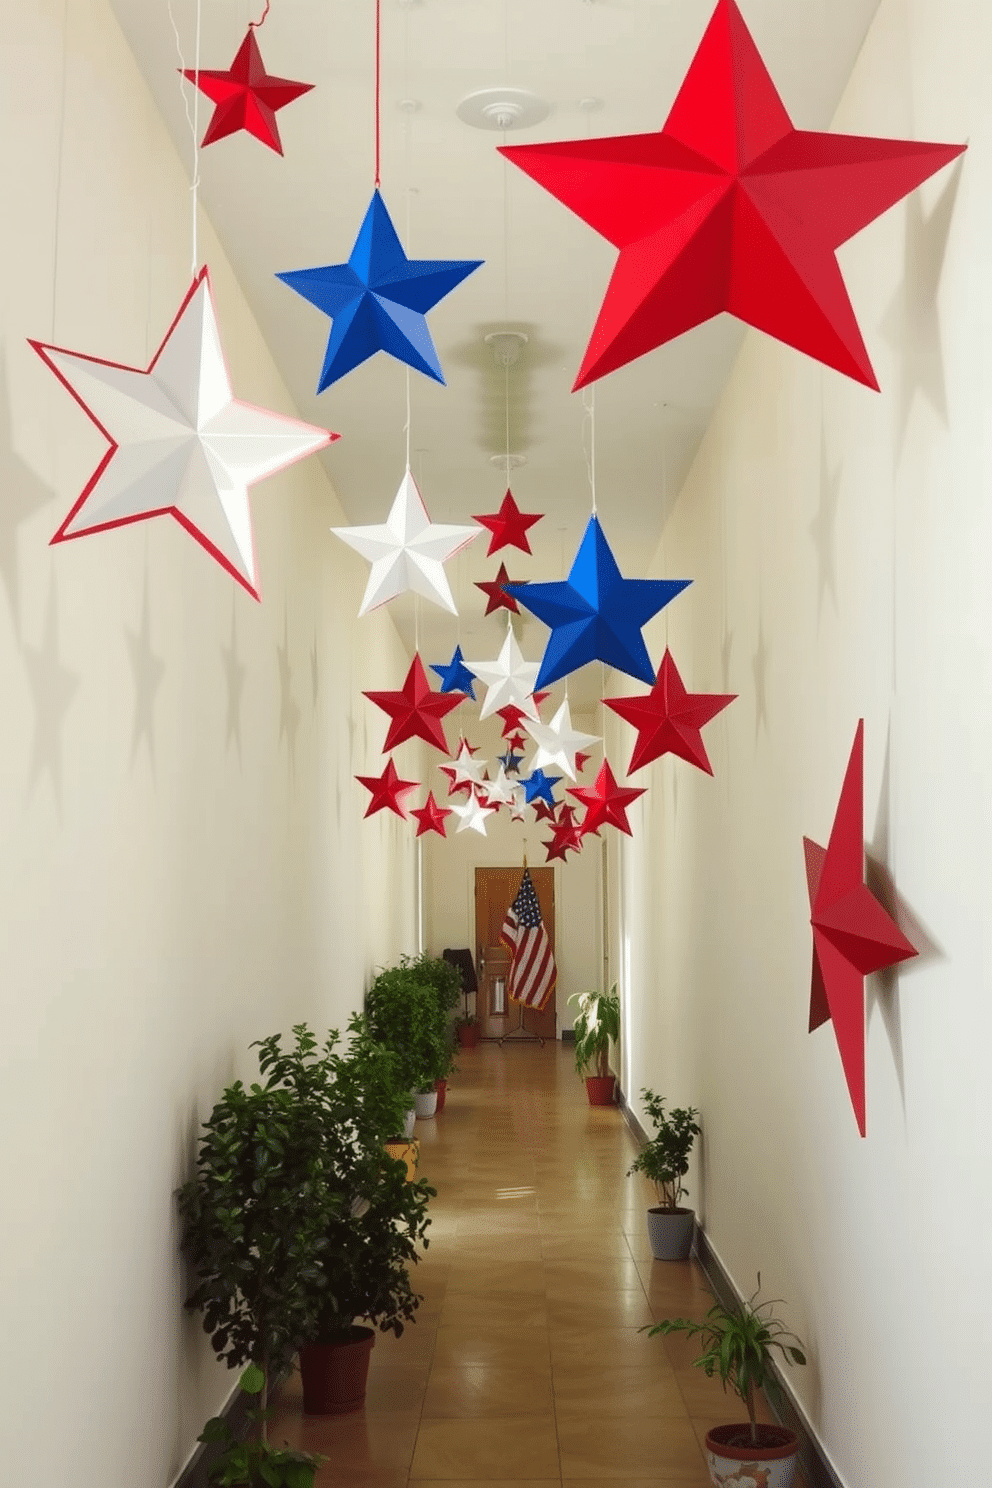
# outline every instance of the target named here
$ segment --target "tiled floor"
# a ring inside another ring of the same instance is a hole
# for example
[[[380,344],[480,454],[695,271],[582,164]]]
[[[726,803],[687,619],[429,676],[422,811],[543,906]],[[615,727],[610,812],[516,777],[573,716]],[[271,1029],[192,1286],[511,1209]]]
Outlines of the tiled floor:
[[[665,1316],[702,1315],[713,1300],[696,1265],[652,1261],[643,1217],[651,1192],[642,1179],[624,1177],[636,1147],[616,1108],[589,1108],[568,1049],[551,1043],[464,1050],[441,1116],[417,1123],[422,1173],[437,1187],[428,1251],[415,1270],[415,1287],[425,1295],[416,1322],[401,1338],[377,1334],[364,1411],[337,1418],[303,1416],[298,1374],[281,1391],[269,1438],[327,1454],[317,1488],[351,1484],[374,1488],[556,1488],[606,1488],[706,1488],[709,1482],[700,1444],[710,1424],[739,1418],[739,1403],[689,1364],[699,1349],[682,1338],[650,1338],[638,1327]]]

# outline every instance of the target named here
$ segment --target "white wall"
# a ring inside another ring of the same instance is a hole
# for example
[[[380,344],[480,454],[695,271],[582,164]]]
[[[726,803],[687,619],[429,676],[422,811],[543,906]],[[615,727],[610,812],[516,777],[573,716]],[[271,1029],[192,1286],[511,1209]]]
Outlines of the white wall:
[[[198,1319],[183,1317],[173,1190],[190,1172],[199,1125],[227,1081],[254,1071],[249,1042],[305,1018],[320,1030],[344,1024],[373,965],[415,946],[413,826],[382,816],[361,820],[369,798],[352,774],[379,773],[382,724],[358,695],[361,685],[398,685],[408,663],[385,614],[356,622],[365,567],[326,531],[344,515],[315,458],[261,485],[251,497],[264,599],[258,606],[169,518],[55,547],[46,545],[105,449],[83,413],[25,342],[27,336],[146,367],[190,283],[189,184],[104,0],[41,0],[0,6],[0,189],[5,225],[0,240],[0,684],[0,948],[4,1006],[0,1082],[4,1376],[4,1481],[25,1482],[38,1475],[88,1488],[160,1488],[179,1471],[203,1422],[225,1400],[235,1377],[215,1363]],[[209,261],[236,395],[291,414],[294,410],[207,222],[201,222],[201,256]],[[240,708],[231,713],[222,657],[233,630],[244,677]],[[147,604],[148,646],[136,673],[129,646],[141,633]],[[288,693],[280,689],[280,647],[289,665]]]
[[[977,0],[884,0],[833,125],[845,132],[970,142],[967,155],[843,249],[842,266],[883,390],[878,396],[752,332],[656,555],[655,571],[696,580],[669,612],[672,650],[690,689],[722,691],[721,648],[730,635],[729,689],[741,698],[704,732],[715,779],[667,758],[635,777],[652,788],[622,862],[616,909],[631,947],[628,1010],[640,1040],[625,1051],[624,1084],[634,1093],[643,1083],[702,1108],[705,1131],[691,1193],[716,1250],[744,1294],[760,1269],[766,1295],[787,1298],[786,1319],[809,1343],[810,1366],[790,1376],[843,1481],[853,1488],[970,1481],[975,1422],[988,1420],[991,1397],[980,1343],[992,1324],[986,1279],[992,1211],[992,1108],[988,1099],[991,868],[988,763],[992,750],[989,460],[992,111],[988,87],[992,12]],[[894,879],[901,922],[925,953],[893,977],[868,979],[866,1141],[858,1135],[831,1026],[807,1034],[811,942],[801,837],[827,840],[858,718],[865,717],[865,829],[869,851]],[[759,631],[766,639],[765,719],[759,717]],[[655,621],[651,654],[662,654],[664,625]],[[632,732],[618,722],[611,731],[628,751]],[[800,126],[802,100],[787,100]]]

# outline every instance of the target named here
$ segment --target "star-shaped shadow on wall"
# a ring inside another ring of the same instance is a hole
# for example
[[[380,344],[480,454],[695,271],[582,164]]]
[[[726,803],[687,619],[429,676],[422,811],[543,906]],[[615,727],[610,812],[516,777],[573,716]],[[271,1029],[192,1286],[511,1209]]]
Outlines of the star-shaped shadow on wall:
[[[0,583],[7,593],[14,631],[19,637],[21,630],[20,601],[20,571],[18,553],[19,528],[52,501],[56,493],[42,481],[13,449],[10,407],[5,355],[0,349]]]
[[[896,353],[898,385],[897,450],[902,452],[913,402],[917,391],[926,399],[942,422],[947,423],[947,403],[938,309],[939,286],[961,173],[960,160],[954,167],[933,208],[927,214],[917,193],[906,202],[904,276],[881,321],[881,331]]]
[[[65,717],[79,685],[79,675],[63,666],[59,656],[57,601],[54,579],[50,589],[43,637],[39,647],[25,645],[23,649],[35,713],[29,772],[29,786],[33,789],[42,773],[46,771],[50,775],[60,821],[62,817],[62,736]]]
[[[295,751],[296,737],[301,719],[301,710],[292,694],[292,668],[289,657],[288,630],[288,615],[284,614],[284,633],[283,642],[277,645],[277,654],[280,690],[279,743],[286,737],[291,772],[295,770]]]
[[[822,617],[824,595],[829,591],[835,614],[837,611],[836,580],[836,520],[841,480],[841,465],[830,467],[827,453],[825,432],[821,429],[820,477],[818,508],[809,529],[818,560],[818,619]]]
[[[125,626],[125,635],[135,690],[130,762],[134,766],[142,740],[146,742],[153,776],[155,772],[154,726],[154,706],[157,693],[165,674],[165,663],[152,651],[148,575],[146,568],[140,626],[137,632]]]
[[[233,739],[240,764],[242,759],[241,722],[241,700],[248,670],[239,656],[236,622],[236,609],[232,603],[231,636],[229,645],[222,647],[222,659],[226,688],[225,755]]]
[[[767,707],[767,682],[769,658],[769,651],[763,618],[759,610],[758,640],[752,662],[755,702],[755,740],[756,744],[762,725],[768,730]]]

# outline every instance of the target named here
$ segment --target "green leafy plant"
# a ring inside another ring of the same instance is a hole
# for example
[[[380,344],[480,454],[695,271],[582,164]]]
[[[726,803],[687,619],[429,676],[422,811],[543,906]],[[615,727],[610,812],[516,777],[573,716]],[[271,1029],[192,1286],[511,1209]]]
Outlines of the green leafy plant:
[[[442,1013],[436,993],[430,983],[421,979],[415,966],[407,963],[379,970],[366,996],[365,1013],[370,1037],[394,1051],[398,1060],[398,1077],[409,1091],[430,1091],[448,1067],[447,1032],[447,1013]]]
[[[247,1441],[238,1440],[223,1417],[210,1418],[197,1440],[204,1443],[221,1445],[226,1449],[213,1462],[208,1472],[208,1480],[222,1488],[313,1488],[316,1471],[327,1458],[320,1455],[301,1452],[287,1447],[277,1448],[256,1437]],[[266,1379],[258,1366],[250,1365],[240,1379],[240,1390],[249,1395],[261,1394]]]
[[[263,1441],[265,1400],[269,1381],[287,1368],[301,1341],[312,1332],[316,1317],[314,1294],[322,1286],[319,1262],[331,1223],[339,1217],[344,1200],[333,1180],[334,1155],[327,1145],[327,1119],[319,1096],[325,1074],[314,1067],[329,1059],[336,1035],[330,1036],[324,1054],[318,1057],[314,1036],[301,1024],[294,1031],[302,1076],[297,1085],[280,1083],[278,1072],[246,1089],[240,1080],[226,1089],[203,1127],[194,1176],[176,1192],[183,1229],[182,1248],[198,1275],[198,1283],[185,1306],[203,1311],[203,1324],[215,1351],[231,1368],[248,1363],[258,1366],[263,1378],[259,1434]]]
[[[773,1371],[772,1349],[778,1349],[786,1361],[805,1366],[806,1360],[801,1340],[769,1311],[781,1298],[755,1305],[762,1284],[758,1272],[758,1288],[752,1296],[738,1307],[727,1309],[719,1303],[710,1309],[703,1322],[684,1319],[665,1320],[647,1328],[649,1335],[680,1333],[701,1338],[703,1353],[692,1362],[710,1377],[718,1375],[725,1390],[730,1387],[746,1405],[750,1427],[747,1441],[728,1445],[757,1444],[756,1393],[762,1389],[774,1397],[779,1387]]]
[[[427,1249],[428,1202],[437,1192],[424,1180],[407,1182],[405,1165],[385,1152],[385,1143],[397,1128],[408,1097],[398,1082],[396,1053],[372,1039],[365,1019],[356,1014],[349,1024],[350,1042],[347,1052],[338,1056],[330,1044],[323,1059],[313,1062],[306,1044],[282,1052],[277,1039],[263,1040],[260,1062],[263,1072],[317,1099],[326,1126],[325,1141],[337,1203],[334,1215],[328,1222],[311,1293],[312,1310],[316,1320],[310,1336],[321,1343],[341,1342],[351,1337],[358,1318],[401,1336],[405,1323],[412,1320],[422,1298],[413,1291],[407,1267],[418,1261],[418,1241]]]
[[[444,1068],[436,1078],[444,1080],[456,1071],[455,1056],[456,1037],[451,1015],[461,999],[461,974],[455,966],[439,957],[433,957],[424,952],[414,960],[405,962],[416,975],[420,983],[431,988],[438,1003],[438,1032],[443,1044],[446,1056]]]
[[[689,1157],[695,1137],[702,1131],[697,1120],[699,1113],[695,1108],[674,1108],[666,1114],[664,1098],[645,1088],[640,1093],[657,1134],[643,1147],[627,1172],[627,1177],[636,1172],[642,1172],[655,1186],[660,1208],[674,1212],[685,1189],[680,1181],[688,1171]]]
[[[575,1043],[575,1063],[577,1072],[580,1076],[591,1071],[602,1078],[609,1075],[608,1058],[610,1041],[618,1042],[620,1037],[620,1002],[615,983],[608,993],[595,990],[571,994],[566,1001],[577,1004],[578,1010],[574,1023]]]

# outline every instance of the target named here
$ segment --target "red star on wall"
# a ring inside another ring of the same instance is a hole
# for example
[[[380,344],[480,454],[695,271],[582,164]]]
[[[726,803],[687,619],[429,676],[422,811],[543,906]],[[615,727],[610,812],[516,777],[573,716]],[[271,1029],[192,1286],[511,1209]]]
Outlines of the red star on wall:
[[[619,257],[574,386],[579,389],[724,311],[874,389],[876,381],[836,259],[836,249],[963,151],[965,147],[795,130],[734,0],[719,1],[662,131],[656,133],[555,143],[499,147],[500,151],[619,249]]]
[[[402,818],[406,819],[407,813],[403,805],[403,797],[419,788],[418,783],[399,779],[391,756],[381,777],[354,777],[371,792],[372,798],[365,814],[366,818],[384,809],[389,809]]]
[[[506,592],[503,586],[509,583],[524,583],[528,581],[514,581],[509,578],[505,565],[501,563],[496,579],[492,581],[475,582],[475,586],[481,589],[487,596],[486,616],[500,608],[504,608],[515,613],[519,613],[519,607],[514,597]]]
[[[365,691],[364,695],[389,715],[391,720],[382,752],[386,753],[398,744],[417,736],[448,755],[448,747],[441,719],[466,698],[466,694],[457,692],[443,693],[433,691],[430,687],[419,653],[415,653],[403,687],[400,691]]]
[[[626,814],[627,807],[644,792],[645,788],[619,788],[609,764],[605,759],[596,777],[595,786],[568,788],[568,792],[587,807],[578,829],[583,836],[590,832],[598,834],[602,825],[613,825],[628,835],[632,835]]]
[[[472,519],[487,528],[491,533],[487,556],[507,546],[514,546],[530,555],[531,551],[527,533],[530,527],[541,520],[542,514],[527,514],[520,511],[511,492],[508,488],[497,513],[485,515],[474,515]]]
[[[866,1133],[864,976],[918,954],[864,882],[863,810],[863,719],[858,725],[827,849],[804,837],[813,944],[809,1031],[832,1020],[852,1104],[862,1138]]]
[[[243,129],[277,152],[283,154],[275,113],[311,89],[314,85],[267,74],[253,30],[249,29],[228,71],[180,69],[216,106],[201,143],[206,146]]]
[[[712,775],[712,770],[700,733],[701,728],[734,700],[737,695],[688,694],[667,647],[651,691],[645,695],[602,700],[605,705],[635,727],[638,733],[627,775],[666,753],[672,753]]]
[[[435,832],[446,838],[445,819],[452,814],[451,808],[444,808],[438,805],[431,790],[423,807],[411,809],[410,815],[418,820],[418,826],[416,836],[418,837],[429,831]]]

